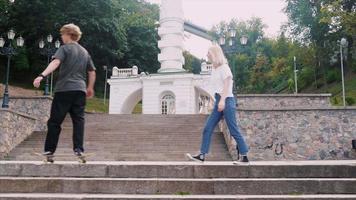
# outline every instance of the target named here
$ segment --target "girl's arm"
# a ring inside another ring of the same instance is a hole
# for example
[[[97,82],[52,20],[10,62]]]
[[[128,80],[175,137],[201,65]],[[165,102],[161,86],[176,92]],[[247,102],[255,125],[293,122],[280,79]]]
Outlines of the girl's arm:
[[[232,81],[232,77],[230,76],[229,76],[225,79],[224,80],[224,84],[223,93],[221,97],[220,101],[218,105],[218,111],[221,112],[225,109],[225,101],[229,92],[228,90],[229,90],[230,81]]]

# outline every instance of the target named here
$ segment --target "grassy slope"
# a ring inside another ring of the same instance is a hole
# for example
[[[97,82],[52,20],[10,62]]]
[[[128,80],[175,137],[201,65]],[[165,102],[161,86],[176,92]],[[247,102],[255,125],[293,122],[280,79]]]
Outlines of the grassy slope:
[[[324,86],[320,88],[316,89],[312,86],[301,91],[303,93],[331,93],[333,96],[331,100],[333,105],[342,105],[342,83],[340,82],[328,84],[328,86]],[[345,79],[345,96],[348,97],[352,97],[356,102],[356,75],[354,72],[353,74],[349,74]],[[356,104],[352,105],[355,106]]]

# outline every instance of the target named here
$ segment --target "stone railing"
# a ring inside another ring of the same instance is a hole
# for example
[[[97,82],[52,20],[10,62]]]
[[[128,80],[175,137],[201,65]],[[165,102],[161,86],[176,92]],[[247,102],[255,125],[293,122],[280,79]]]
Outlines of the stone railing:
[[[112,77],[110,78],[120,78],[137,77],[138,75],[138,67],[136,66],[131,67],[133,68],[121,68],[119,69],[118,67],[114,67],[112,71]]]
[[[36,119],[28,115],[19,113],[11,110],[5,109],[0,109],[0,159],[4,158],[10,151],[25,139],[31,134],[32,134],[34,129],[36,125]]]
[[[11,110],[16,111],[14,112],[25,114],[32,117],[36,119],[36,125],[34,130],[37,131],[45,131],[47,128],[47,121],[49,117],[50,113],[50,109],[52,101],[52,97],[40,96],[42,97],[12,97],[11,96],[9,105],[10,109]],[[0,103],[2,101],[1,97],[0,99]]]
[[[356,151],[352,149],[352,140],[356,140],[356,107],[344,108],[305,109],[239,109],[237,113],[239,125],[243,134],[250,148],[249,154],[252,160],[309,160],[356,159]],[[224,121],[219,125],[224,135],[229,151],[234,158],[236,158],[236,143],[231,137]]]

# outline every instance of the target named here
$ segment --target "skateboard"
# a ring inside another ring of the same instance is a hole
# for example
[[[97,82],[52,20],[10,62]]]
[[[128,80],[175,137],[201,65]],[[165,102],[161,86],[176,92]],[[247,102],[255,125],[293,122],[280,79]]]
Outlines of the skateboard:
[[[54,158],[57,157],[62,157],[75,156],[78,160],[79,163],[84,164],[87,162],[86,158],[95,155],[92,153],[82,153],[82,155],[81,156],[77,156],[73,154],[62,154],[46,155],[41,154],[43,153],[33,152],[33,155],[40,156],[38,157],[44,158],[43,162],[46,163],[54,163]]]

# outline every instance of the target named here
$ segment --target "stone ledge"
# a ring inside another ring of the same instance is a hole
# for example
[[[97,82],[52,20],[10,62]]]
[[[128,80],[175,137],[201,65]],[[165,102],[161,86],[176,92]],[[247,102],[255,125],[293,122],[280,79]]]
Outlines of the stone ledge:
[[[236,96],[237,98],[242,97],[291,97],[295,98],[300,97],[330,97],[333,95],[331,94],[237,94]]]
[[[53,100],[53,97],[49,96],[11,96],[10,99],[11,102],[11,99],[46,99]],[[0,97],[1,100],[3,98],[1,97]]]
[[[26,114],[26,115],[36,119],[36,130],[43,131],[47,129],[46,123],[50,115],[50,109],[53,98],[49,96],[47,96],[25,97],[18,96],[16,97],[11,97],[10,100],[9,105],[10,109],[20,114]]]
[[[19,112],[9,109],[4,108],[0,108],[0,113],[3,112],[8,112],[19,115],[20,116],[30,119],[35,120],[37,119],[33,117],[24,113]]]
[[[333,107],[317,108],[309,107],[311,108],[305,107],[293,107],[275,108],[237,108],[237,111],[356,111],[356,106],[352,106],[348,107]]]

